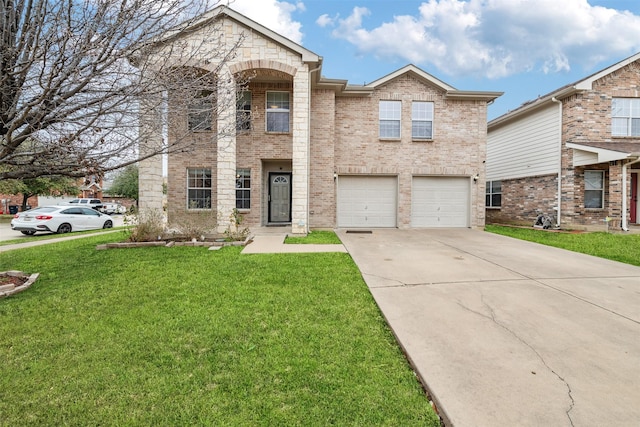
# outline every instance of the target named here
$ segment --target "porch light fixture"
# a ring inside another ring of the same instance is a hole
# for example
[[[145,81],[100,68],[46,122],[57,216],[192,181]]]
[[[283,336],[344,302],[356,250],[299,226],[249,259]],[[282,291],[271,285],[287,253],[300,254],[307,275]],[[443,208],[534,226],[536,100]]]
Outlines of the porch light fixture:
[[[479,174],[477,174],[473,177],[473,181],[476,182],[477,182],[479,178]]]

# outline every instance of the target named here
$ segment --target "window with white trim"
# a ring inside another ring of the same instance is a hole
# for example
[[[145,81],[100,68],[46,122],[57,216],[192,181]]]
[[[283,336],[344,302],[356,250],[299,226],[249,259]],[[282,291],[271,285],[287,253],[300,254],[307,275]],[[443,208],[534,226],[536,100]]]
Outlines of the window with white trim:
[[[612,120],[611,128],[612,136],[640,136],[640,98],[613,98],[611,114]]]
[[[486,181],[486,199],[485,201],[486,207],[501,207],[501,181],[497,180],[498,181]]]
[[[379,137],[385,139],[398,139],[401,135],[400,128],[401,130],[401,101],[389,101],[381,100],[379,103]]]
[[[266,97],[266,128],[267,132],[289,133],[290,111],[290,96],[289,92],[267,92]]]
[[[242,131],[243,130],[251,130],[251,105],[252,97],[250,91],[245,90],[238,93],[237,97],[236,108],[237,113],[236,118],[236,130]]]
[[[604,205],[604,171],[585,171],[584,174],[585,189],[584,194],[584,207],[587,208],[601,209]]]
[[[188,129],[192,131],[207,131],[212,130],[213,95],[213,91],[201,91],[198,95],[191,99],[188,108]]]
[[[250,174],[251,170],[247,168],[248,169],[237,169],[236,178],[236,209],[250,209],[250,203],[251,199],[250,195],[251,181]]]
[[[414,101],[412,104],[412,139],[433,139],[433,126],[434,106],[434,102]]]
[[[211,209],[212,189],[212,176],[211,169],[202,168],[198,169],[187,169],[187,209]]]

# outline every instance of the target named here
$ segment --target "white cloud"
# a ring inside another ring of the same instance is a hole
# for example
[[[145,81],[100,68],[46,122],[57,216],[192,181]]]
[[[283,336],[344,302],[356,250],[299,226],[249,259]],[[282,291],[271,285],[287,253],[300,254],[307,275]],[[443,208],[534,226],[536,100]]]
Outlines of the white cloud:
[[[335,21],[333,36],[350,42],[363,54],[372,54],[381,58],[400,59],[419,64],[432,64],[449,75],[479,75],[496,78],[536,69],[549,73],[569,70],[574,65],[589,67],[605,59],[633,53],[640,49],[640,17],[631,13],[591,5],[585,0],[429,0],[422,3],[415,15],[394,16],[392,20],[372,29],[366,29],[364,21],[372,14],[368,8],[355,7],[349,17]],[[328,15],[317,23],[333,24]]]
[[[301,29],[303,25],[292,17],[294,12],[305,12],[305,7],[303,2],[290,3],[290,2],[274,0],[233,0],[229,2],[229,6],[238,12],[259,23],[279,34],[297,43],[302,43],[303,35]]]
[[[317,18],[316,23],[319,26],[323,28],[335,24],[337,17],[333,18],[331,17],[327,14],[323,14]]]

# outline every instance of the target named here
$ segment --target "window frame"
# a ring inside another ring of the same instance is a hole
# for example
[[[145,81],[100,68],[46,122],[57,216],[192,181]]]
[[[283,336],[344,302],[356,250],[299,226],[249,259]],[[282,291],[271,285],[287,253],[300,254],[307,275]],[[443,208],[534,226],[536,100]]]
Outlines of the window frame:
[[[291,129],[291,93],[288,91],[267,91],[265,98],[265,131],[269,133],[290,133]],[[286,128],[278,129],[270,129],[270,122],[271,126],[279,124],[278,122],[269,118],[284,116],[286,112]],[[278,94],[286,94],[286,109],[284,106],[285,101],[281,99],[269,99],[271,95],[275,95]]]
[[[252,100],[252,94],[250,90],[243,90],[237,93],[236,102],[236,131],[250,131],[252,128],[252,116],[251,112]]]
[[[203,210],[212,210],[213,181],[211,168],[187,168],[186,197],[186,208],[188,211]],[[202,192],[200,197],[197,192]],[[194,196],[192,198],[192,192],[195,192]],[[208,191],[208,198],[205,196]],[[202,184],[199,186],[196,184]]]
[[[187,129],[192,132],[209,132],[213,130],[213,91],[209,90],[202,90],[191,99],[187,108]]]
[[[604,209],[605,183],[605,171],[601,170],[584,170],[584,187],[583,204],[585,209],[594,209],[599,210]],[[601,188],[587,188],[589,181],[587,178],[587,174],[596,174],[600,175],[601,179]],[[600,192],[600,201],[599,206],[587,206],[587,192]]]
[[[238,168],[236,171],[236,209],[243,211],[247,211],[251,209],[251,168]],[[239,193],[242,195],[239,198]]]
[[[502,204],[501,205],[502,199],[502,180],[494,180],[492,181],[486,181],[485,200],[485,207],[490,208],[501,208]],[[499,196],[497,203],[498,204],[494,203],[494,197]],[[494,191],[496,186],[497,182],[498,191]]]
[[[640,137],[640,98],[635,98],[613,97],[611,104],[611,137]],[[627,105],[617,105],[618,103]],[[616,126],[616,122],[621,123]],[[624,121],[624,125],[620,124]]]
[[[411,119],[412,127],[412,140],[433,140],[434,132],[434,114],[435,107],[433,101],[412,101]],[[426,123],[430,124],[429,132],[429,136],[416,135],[416,125],[422,124]],[[431,107],[424,111],[416,111],[416,106],[422,106],[427,105]],[[424,114],[422,113],[427,113],[420,117],[416,117]]]
[[[379,138],[385,140],[397,140],[401,139],[402,131],[402,101],[398,100],[387,100],[381,99],[379,102]],[[394,133],[392,135],[388,134],[389,130]],[[394,108],[385,108],[392,106]],[[393,127],[388,126],[393,124]]]

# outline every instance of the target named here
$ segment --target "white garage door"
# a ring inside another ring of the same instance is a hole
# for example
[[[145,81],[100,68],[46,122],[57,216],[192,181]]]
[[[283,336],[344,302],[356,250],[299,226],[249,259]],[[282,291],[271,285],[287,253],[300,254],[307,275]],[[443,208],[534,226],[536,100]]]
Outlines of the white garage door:
[[[340,176],[338,182],[337,212],[338,222],[338,227],[396,227],[397,197],[397,177],[365,176]]]
[[[469,178],[461,177],[414,177],[412,185],[412,227],[469,227],[469,189],[470,183]]]

